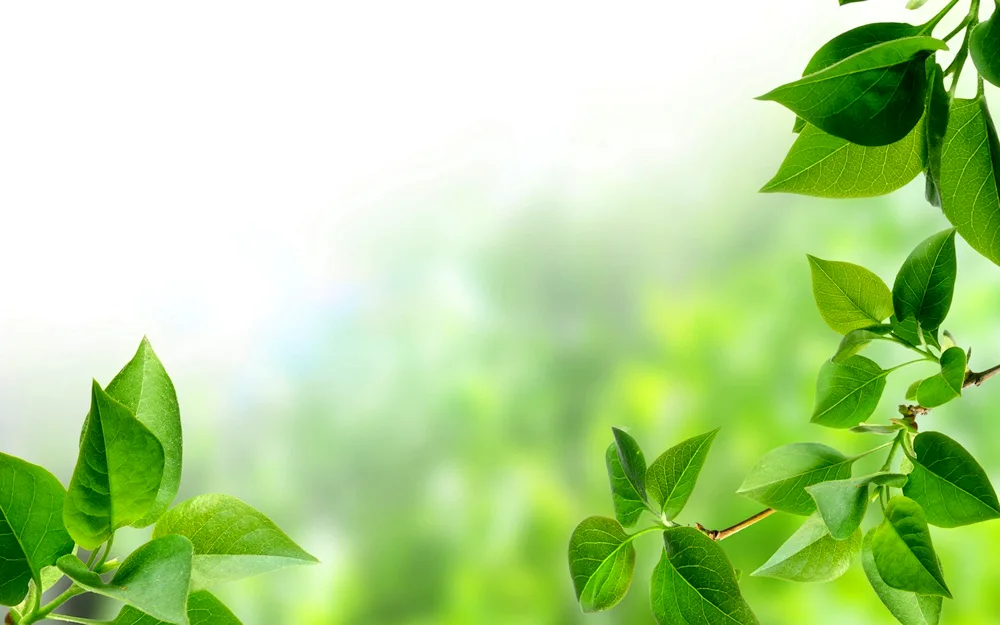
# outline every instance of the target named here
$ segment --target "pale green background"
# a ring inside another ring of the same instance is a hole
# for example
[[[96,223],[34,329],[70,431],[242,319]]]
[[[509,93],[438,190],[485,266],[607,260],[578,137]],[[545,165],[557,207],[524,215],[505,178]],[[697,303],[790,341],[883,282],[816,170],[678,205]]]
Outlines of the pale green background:
[[[612,424],[629,428],[651,457],[681,439],[722,425],[707,467],[682,520],[721,528],[759,509],[733,493],[758,456],[781,443],[812,439],[856,451],[879,441],[808,425],[816,371],[838,342],[813,309],[805,254],[863,263],[889,280],[913,244],[947,225],[940,213],[922,201],[922,180],[886,199],[837,202],[757,193],[792,143],[790,112],[751,98],[797,75],[814,49],[842,30],[871,20],[927,20],[943,1],[909,15],[901,0],[874,0],[841,8],[834,0],[659,2],[350,3],[32,3],[0,8],[0,355],[0,450],[43,464],[67,481],[92,376],[106,384],[147,333],[178,386],[187,441],[183,493],[231,492],[269,513],[324,564],[228,585],[219,591],[247,623],[397,625],[651,623],[645,581],[657,557],[655,538],[642,539],[635,586],[624,604],[604,616],[583,616],[575,605],[564,553],[570,532],[583,516],[612,513],[603,462]],[[803,586],[745,577],[744,592],[765,625],[890,623],[857,565],[837,583]],[[946,604],[944,623],[982,625],[1000,611],[997,525],[934,532],[955,601]],[[1000,271],[960,243],[957,304],[947,326],[972,351],[974,369],[1000,363]],[[926,419],[971,449],[994,476],[1000,468],[999,384],[978,389]],[[798,519],[781,516],[724,543],[737,569],[754,570],[795,529]],[[891,417],[907,381],[891,379],[878,418]],[[903,354],[873,350],[884,364],[899,362]]]

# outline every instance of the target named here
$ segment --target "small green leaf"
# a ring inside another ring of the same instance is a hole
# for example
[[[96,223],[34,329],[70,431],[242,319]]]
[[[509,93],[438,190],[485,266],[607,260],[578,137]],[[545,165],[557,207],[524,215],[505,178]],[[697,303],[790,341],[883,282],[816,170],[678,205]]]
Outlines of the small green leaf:
[[[936,348],[940,347],[936,330],[930,332],[925,329],[920,328],[915,318],[911,317],[901,321],[893,315],[890,319],[890,324],[894,335],[905,343],[912,346],[922,348],[925,344]]]
[[[899,433],[897,432],[905,427],[898,423],[886,424],[871,424],[863,423],[849,429],[850,431],[858,433],[867,433],[885,435],[893,435]]]
[[[624,598],[631,583],[634,570],[636,555],[631,536],[627,535],[619,524],[611,519],[596,516],[585,519],[573,532],[569,547],[569,564],[578,600],[584,612],[596,612],[610,609]]]
[[[625,527],[633,527],[638,521],[644,511],[648,509],[645,501],[636,491],[624,473],[619,456],[617,445],[612,442],[606,453],[606,464],[609,476],[616,519]]]
[[[844,540],[851,536],[860,526],[867,510],[870,497],[870,486],[889,486],[900,488],[907,482],[907,476],[900,473],[879,472],[868,476],[824,482],[811,486],[806,489],[817,504],[818,511],[833,537],[837,540]]]
[[[965,381],[967,367],[965,351],[959,347],[951,347],[943,352],[940,359],[941,372],[918,382],[913,389],[916,401],[926,408],[937,407],[961,396],[962,389]]]
[[[947,50],[947,45],[941,41],[927,36],[909,36],[873,45],[834,64],[774,90],[758,98],[782,104],[810,123],[828,133],[860,145],[871,146],[887,145],[903,138],[915,127],[923,114],[926,85],[925,59],[932,51]]]
[[[153,536],[160,537],[175,534],[187,537],[194,545],[194,555],[192,574],[192,590],[204,589],[210,584],[224,582],[262,574],[292,565],[313,564],[319,562],[299,547],[268,518],[244,502],[228,495],[201,495],[183,502],[167,512],[156,524]]]
[[[890,500],[885,512],[885,519],[874,531],[872,546],[875,563],[880,577],[889,587],[925,595],[938,595],[951,598],[935,553],[923,510],[914,500],[898,495]]]
[[[827,261],[809,255],[811,269],[814,295],[820,314],[832,329],[842,334],[880,324],[893,313],[892,298],[889,289],[881,279],[869,270],[854,264],[837,261]]]
[[[988,20],[977,25],[971,33],[969,51],[978,72],[983,78],[996,86],[1000,86],[1000,16],[995,12]]]
[[[943,149],[940,184],[943,213],[972,248],[996,264],[1000,264],[1000,187],[996,162],[1000,162],[1000,144],[984,96],[973,99],[954,99]]]
[[[619,455],[619,459],[625,476],[642,499],[646,500],[645,476],[647,469],[645,459],[640,447],[633,437],[623,430],[616,428],[612,428]]]
[[[874,413],[885,387],[885,379],[889,372],[883,369],[876,363],[862,356],[854,355],[838,363],[830,361],[824,363],[818,376],[815,405],[811,421],[817,424],[834,428],[847,428],[855,426],[864,421]]]
[[[816,504],[805,489],[815,484],[832,480],[850,478],[852,464],[858,458],[849,458],[833,448],[817,443],[792,443],[775,449],[764,455],[757,463],[737,492],[775,510],[806,516],[812,514],[816,508]]]
[[[84,563],[74,555],[63,556],[58,562],[59,568],[79,586],[89,591],[126,603],[153,617],[174,625],[188,625],[187,602],[192,566],[192,543],[182,536],[166,536],[151,540],[131,554],[122,564],[109,583],[105,583],[97,573],[90,571]]]
[[[881,577],[876,566],[872,547],[873,537],[876,531],[874,528],[865,535],[862,552],[862,563],[864,571],[877,596],[897,620],[904,625],[938,625],[943,601],[942,596],[919,595],[915,593],[900,590],[890,587]]]
[[[759,623],[741,594],[734,569],[720,546],[696,529],[688,527],[675,527],[664,531],[665,550],[652,575],[651,588],[652,611],[659,625],[675,625],[681,623],[696,625],[726,624],[731,625],[755,625]]]
[[[941,207],[940,175],[943,147],[950,114],[951,98],[944,86],[944,71],[937,62],[928,62],[928,90],[925,113],[922,124],[924,131],[926,171],[925,196],[931,205]]]
[[[699,475],[719,428],[707,433],[690,438],[671,448],[658,457],[650,466],[646,474],[646,483],[649,494],[661,507],[663,513],[668,520],[672,520],[682,511],[695,487]]]
[[[87,549],[94,549],[106,541],[116,529],[136,522],[148,514],[156,502],[164,467],[163,447],[154,434],[125,407],[107,394],[95,381],[92,387],[92,404],[77,463],[65,498],[64,519],[66,527],[76,543]]]
[[[818,514],[814,514],[787,540],[769,560],[751,575],[756,576],[764,576],[796,582],[827,582],[839,578],[848,570],[854,558],[861,550],[862,536],[860,529],[856,528],[844,540],[837,540],[830,533],[822,518]]]
[[[928,523],[945,528],[962,526],[993,519],[1000,518],[1000,503],[985,471],[968,451],[954,440],[938,432],[923,432],[916,437],[913,445],[916,457],[911,459],[913,468],[903,494],[915,501],[923,508]]]
[[[207,591],[200,591],[191,594],[188,599],[187,610],[190,625],[242,625],[240,620],[220,601]],[[126,604],[111,625],[168,625],[167,623],[127,605]]]
[[[840,363],[865,349],[872,341],[882,339],[888,340],[885,335],[892,331],[891,325],[887,324],[878,325],[852,331],[845,334],[836,352],[831,360],[835,363]]]
[[[36,587],[42,585],[42,571],[73,550],[73,542],[63,526],[61,516],[65,494],[63,487],[53,475],[43,468],[0,452],[0,605],[15,606],[25,599],[32,581]]]
[[[934,331],[943,323],[949,311],[955,286],[957,267],[954,238],[956,230],[948,229],[932,236],[920,243],[904,262],[896,278],[893,288],[894,313],[897,319],[915,318],[922,329]]]

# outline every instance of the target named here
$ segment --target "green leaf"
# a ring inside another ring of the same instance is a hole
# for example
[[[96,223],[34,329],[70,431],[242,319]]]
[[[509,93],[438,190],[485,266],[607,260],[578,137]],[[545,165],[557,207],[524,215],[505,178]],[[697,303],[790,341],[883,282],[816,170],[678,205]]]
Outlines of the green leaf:
[[[930,52],[948,49],[943,41],[924,36],[906,36],[870,46],[830,66],[769,92],[757,99],[775,101],[785,106],[813,125],[828,133],[860,145],[871,146],[887,145],[903,139],[917,124],[923,114],[926,85],[925,60]]]
[[[187,610],[190,625],[242,625],[240,620],[220,601],[207,591],[200,591],[191,594],[188,599]],[[167,625],[165,621],[161,621],[130,606],[124,606],[119,614],[111,625]]]
[[[162,621],[177,625],[188,625],[187,602],[192,565],[192,543],[182,536],[166,536],[151,540],[131,554],[122,564],[109,583],[105,583],[97,573],[90,571],[84,563],[74,555],[63,556],[58,562],[59,568],[78,585],[86,590],[120,601]]]
[[[888,340],[886,336],[892,329],[891,325],[887,324],[878,325],[852,331],[845,334],[839,346],[837,351],[831,359],[833,363],[840,363],[865,349],[872,341],[882,339]]]
[[[899,319],[914,317],[923,329],[934,331],[943,323],[949,311],[955,286],[957,267],[954,229],[948,229],[932,236],[920,243],[904,262],[896,278],[892,291],[895,317]]]
[[[971,33],[969,51],[978,72],[983,78],[996,86],[1000,86],[1000,16],[995,12],[988,20],[977,25]]]
[[[668,520],[672,520],[682,511],[695,487],[698,477],[719,428],[707,433],[690,438],[671,448],[658,457],[650,466],[646,474],[646,483],[649,494],[661,507],[663,513]]]
[[[627,535],[619,524],[611,519],[596,516],[585,519],[574,531],[569,544],[569,564],[578,600],[584,612],[596,612],[610,609],[625,597],[631,583],[634,570],[636,555],[631,536]]]
[[[145,527],[154,523],[168,508],[176,496],[180,484],[182,459],[182,434],[179,408],[175,389],[166,371],[154,352],[148,340],[144,337],[135,355],[107,386],[107,393],[131,411],[156,437],[162,445],[164,453],[164,465],[163,476],[154,506],[145,516],[131,524],[136,527]]]
[[[109,396],[95,381],[92,386],[92,404],[77,463],[65,498],[64,519],[66,527],[76,543],[91,551],[107,540],[116,529],[136,522],[148,514],[156,502],[164,467],[163,447],[153,433],[133,416],[127,408]]]
[[[833,448],[817,443],[793,443],[771,450],[760,459],[737,492],[766,506],[777,510],[805,516],[812,514],[817,507],[805,488],[815,484],[832,480],[850,478],[852,464],[858,458],[849,458]]]
[[[888,288],[880,278],[870,271],[860,266],[845,262],[824,260],[808,255],[811,269],[814,296],[820,313],[823,318],[832,329],[842,334],[879,324],[893,313],[892,297]]]
[[[925,195],[929,203],[937,207],[941,207],[940,174],[943,147],[950,113],[951,98],[944,86],[944,71],[937,62],[928,62],[928,92],[923,121],[925,146],[926,176]]]
[[[609,476],[616,519],[625,527],[633,527],[638,521],[644,511],[648,509],[645,501],[637,492],[625,475],[619,456],[617,445],[612,442],[606,453],[606,463]]]
[[[876,566],[872,547],[874,528],[865,535],[862,552],[862,563],[864,571],[877,596],[897,620],[904,625],[938,625],[943,601],[942,596],[928,596],[900,590],[890,587],[881,577]]]
[[[903,494],[915,501],[923,508],[928,524],[949,528],[1000,518],[1000,502],[986,473],[970,453],[954,440],[938,432],[923,432],[916,437],[913,445],[916,457],[911,459],[913,468]]]
[[[870,424],[864,423],[853,427],[850,430],[857,433],[868,433],[884,435],[892,435],[897,434],[899,430],[904,429],[902,425],[897,423],[887,424]]]
[[[838,540],[845,540],[858,530],[866,513],[871,495],[870,486],[889,486],[900,488],[907,482],[907,476],[900,473],[879,472],[868,476],[824,482],[811,486],[806,489],[816,503],[820,515],[834,538]]]
[[[642,499],[646,500],[645,476],[647,468],[643,452],[633,437],[623,430],[616,428],[612,429],[619,455],[619,459],[625,476]]]
[[[883,369],[875,362],[862,356],[855,355],[838,362],[827,361],[822,367],[818,376],[815,405],[811,421],[817,424],[834,428],[848,428],[858,425],[873,414],[884,390],[886,377],[889,371]]]
[[[901,321],[893,314],[890,319],[890,323],[894,335],[905,343],[915,347],[921,347],[925,344],[936,348],[940,347],[937,335],[937,330],[929,331],[920,328],[915,318],[911,317]]]
[[[293,565],[313,564],[319,562],[299,547],[268,518],[247,504],[232,496],[211,494],[194,497],[169,510],[156,524],[153,536],[159,537],[176,534],[189,538],[194,545],[194,558],[192,572],[192,590],[205,589],[209,584],[230,581],[265,573]]]
[[[961,347],[951,347],[943,352],[940,359],[941,372],[918,382],[914,390],[916,401],[925,407],[930,408],[942,405],[960,396],[963,388],[967,369],[966,353]]]
[[[883,522],[875,529],[872,541],[873,555],[879,576],[889,587],[925,595],[938,595],[951,598],[951,594],[947,587],[933,546],[923,510],[915,501],[904,496],[890,498]]]
[[[827,582],[839,578],[848,570],[854,558],[861,550],[862,536],[860,529],[856,528],[843,540],[837,540],[830,533],[822,518],[818,514],[814,514],[787,540],[769,560],[751,575],[756,576],[764,576],[796,582]]]
[[[71,552],[74,546],[61,521],[61,513],[64,503],[65,491],[57,479],[44,468],[0,452],[0,605],[15,606],[25,599],[29,589],[29,582],[34,582],[36,587],[41,585],[42,570],[56,562],[60,556]]]
[[[973,99],[953,99],[942,156],[940,187],[943,213],[971,247],[996,264],[1000,264],[1000,199],[997,162],[1000,157],[1000,144],[984,96]]]
[[[720,623],[735,625],[757,625],[758,621],[741,594],[734,569],[720,546],[696,529],[688,527],[676,527],[663,531],[665,549],[652,575],[651,588],[652,611],[659,625],[684,623],[692,625],[709,625]]]

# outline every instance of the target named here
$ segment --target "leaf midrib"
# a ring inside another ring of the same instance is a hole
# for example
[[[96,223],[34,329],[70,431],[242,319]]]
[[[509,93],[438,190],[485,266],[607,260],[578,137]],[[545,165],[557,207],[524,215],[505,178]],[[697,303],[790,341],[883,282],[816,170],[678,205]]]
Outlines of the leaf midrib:
[[[814,262],[813,265],[817,267],[823,274],[837,289],[840,293],[852,303],[859,312],[863,313],[866,318],[872,320],[875,324],[879,324],[884,320],[880,319],[876,319],[867,311],[862,308],[860,303],[850,296],[830,274],[826,270],[822,265],[822,264]]]

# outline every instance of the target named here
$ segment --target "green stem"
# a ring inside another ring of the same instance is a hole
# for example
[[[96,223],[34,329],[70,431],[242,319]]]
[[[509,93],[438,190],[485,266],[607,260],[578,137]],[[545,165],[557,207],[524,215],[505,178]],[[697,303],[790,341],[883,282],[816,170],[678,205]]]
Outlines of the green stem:
[[[112,533],[109,539],[106,544],[106,548],[101,558],[95,568],[96,569],[101,569],[107,561],[113,546],[115,537],[115,533]]]
[[[902,439],[906,432],[906,430],[901,430],[892,441],[890,451],[885,462],[880,471],[890,471],[896,452],[902,443]]]
[[[71,623],[76,623],[84,625],[109,625],[113,622],[106,621],[102,621],[59,614],[57,615],[51,615],[48,617],[52,620],[61,621]]]
[[[938,360],[932,356],[928,354],[924,358],[916,360],[905,362],[889,369],[885,370],[885,373],[888,374],[911,365],[916,364],[930,360],[938,363]]]
[[[969,47],[973,30],[979,21],[979,14],[980,0],[972,0],[969,12],[966,18],[967,22],[965,35],[961,46],[953,61],[946,71],[946,74],[954,72],[953,80],[949,92],[950,97],[954,98],[962,71],[965,65],[969,55]]]
[[[55,598],[48,604],[39,610],[35,610],[25,615],[21,622],[21,625],[28,625],[45,619],[56,609],[72,598],[85,592],[85,590],[73,584],[63,593]]]
[[[884,444],[877,447],[861,453],[853,457],[852,460],[857,460],[865,457],[871,454],[886,448],[895,444],[895,438],[893,441]]]
[[[930,34],[934,29],[958,3],[959,0],[951,0],[935,17],[921,27],[920,34]]]
[[[971,20],[971,15],[966,15],[960,23],[950,32],[942,38],[942,41],[948,42],[956,36],[963,30],[968,27]]]
[[[922,356],[924,360],[930,360],[938,363],[938,359],[933,354],[926,350],[914,346],[903,340],[896,335],[893,334],[885,339],[896,343]]]

